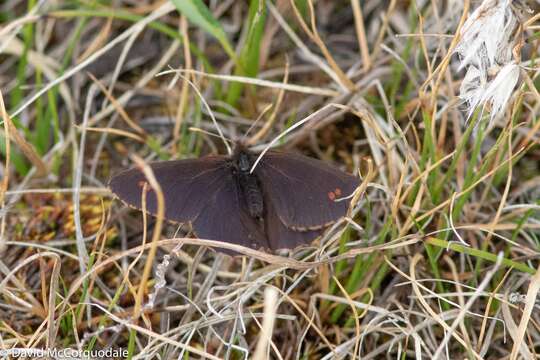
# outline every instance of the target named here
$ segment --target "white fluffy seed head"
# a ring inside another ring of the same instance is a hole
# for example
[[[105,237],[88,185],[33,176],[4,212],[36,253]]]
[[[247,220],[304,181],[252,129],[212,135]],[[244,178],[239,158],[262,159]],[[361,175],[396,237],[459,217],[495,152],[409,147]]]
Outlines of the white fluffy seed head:
[[[512,60],[512,49],[515,43],[515,32],[519,24],[518,20],[513,8],[510,6],[511,0],[485,0],[471,15],[462,27],[460,34],[461,38],[459,43],[455,50],[461,57],[461,62],[460,69],[470,65],[482,68],[487,66],[488,68],[497,65],[502,65]]]
[[[460,96],[468,106],[468,119],[478,106],[490,106],[491,121],[504,112],[519,78],[519,67],[513,57],[512,51],[518,40],[519,19],[511,0],[484,0],[482,4],[475,10],[464,24],[460,33],[461,38],[454,52],[460,56],[460,64],[459,69],[466,69],[466,73],[460,88]]]

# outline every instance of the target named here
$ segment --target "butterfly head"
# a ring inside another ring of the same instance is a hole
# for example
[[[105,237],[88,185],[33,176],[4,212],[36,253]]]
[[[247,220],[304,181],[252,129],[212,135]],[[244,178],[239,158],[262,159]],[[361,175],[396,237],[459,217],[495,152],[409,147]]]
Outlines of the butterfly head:
[[[236,145],[233,156],[234,163],[237,170],[244,173],[249,172],[253,164],[253,159],[252,154],[245,145],[239,142]]]
[[[251,167],[251,162],[249,154],[248,154],[244,152],[240,152],[238,158],[238,162],[237,160],[238,167],[241,172],[249,172],[249,171]]]

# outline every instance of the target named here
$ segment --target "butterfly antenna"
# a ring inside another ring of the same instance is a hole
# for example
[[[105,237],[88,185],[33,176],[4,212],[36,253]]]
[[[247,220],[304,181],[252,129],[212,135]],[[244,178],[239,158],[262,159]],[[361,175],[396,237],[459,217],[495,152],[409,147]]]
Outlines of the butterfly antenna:
[[[245,143],[245,140],[251,131],[263,117],[268,111],[272,108],[273,104],[268,104],[263,110],[258,117],[250,126],[244,135],[242,136],[241,143]]]
[[[251,174],[267,151],[271,148],[283,137],[297,128],[310,121],[318,117],[321,112],[326,112],[329,107],[336,107],[342,109],[344,105],[338,104],[330,103],[296,123],[281,133],[270,142],[263,150],[257,158],[252,167],[250,171]]]
[[[222,140],[232,144],[234,143],[234,141],[227,137],[225,137],[222,133],[222,135],[205,130],[200,128],[194,127],[190,127],[187,129],[193,132],[197,132],[205,134],[211,136],[221,138]]]
[[[202,94],[195,84],[186,77],[178,72],[177,73],[178,77],[179,77],[186,81],[195,91],[201,100],[203,104],[207,110],[216,128],[220,138],[221,138],[227,149],[228,154],[232,154],[232,149],[226,139],[210,107],[204,98]]]

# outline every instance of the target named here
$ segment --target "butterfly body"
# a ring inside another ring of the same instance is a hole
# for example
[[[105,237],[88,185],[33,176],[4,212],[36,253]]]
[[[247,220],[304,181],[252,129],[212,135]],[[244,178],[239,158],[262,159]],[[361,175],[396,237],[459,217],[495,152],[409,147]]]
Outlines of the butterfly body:
[[[257,249],[261,248],[274,250],[308,244],[323,232],[325,228],[346,214],[349,204],[345,201],[338,201],[341,197],[351,195],[359,183],[356,178],[321,161],[300,155],[269,150],[251,173],[257,155],[239,145],[231,156],[208,156],[203,158],[160,162],[150,164],[165,199],[165,218],[177,222],[190,222],[197,237],[233,243]],[[113,177],[110,182],[110,188],[122,201],[141,210],[143,193],[145,178],[139,169],[130,169]],[[146,194],[146,210],[154,215],[157,211],[157,198],[152,190]]]
[[[231,160],[234,165],[233,168],[234,170],[233,175],[237,177],[237,182],[239,185],[239,190],[245,200],[245,204],[251,216],[256,219],[261,220],[264,214],[264,202],[263,193],[257,175],[250,172],[254,161],[253,155],[246,150],[239,148]]]

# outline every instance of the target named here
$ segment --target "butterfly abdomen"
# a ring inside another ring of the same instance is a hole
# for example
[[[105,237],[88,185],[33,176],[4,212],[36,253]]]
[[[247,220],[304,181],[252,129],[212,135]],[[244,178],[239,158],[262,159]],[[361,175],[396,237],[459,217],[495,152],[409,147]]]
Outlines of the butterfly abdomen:
[[[263,197],[261,189],[258,183],[257,178],[253,175],[243,174],[239,174],[239,180],[240,188],[247,205],[248,211],[251,217],[258,219],[263,217],[264,208]]]
[[[252,164],[252,160],[250,154],[245,151],[241,150],[235,155],[234,164],[234,171],[237,178],[240,191],[245,202],[250,216],[257,219],[262,219],[263,217],[264,208],[263,195],[257,176],[251,173],[250,171]]]

